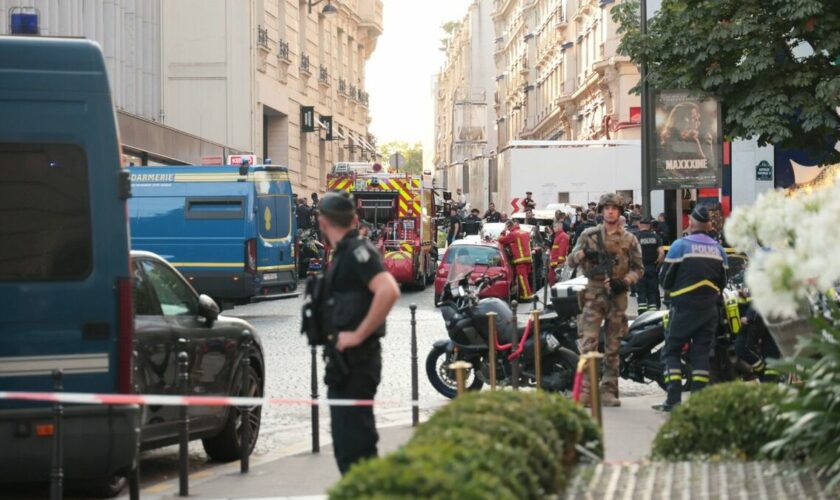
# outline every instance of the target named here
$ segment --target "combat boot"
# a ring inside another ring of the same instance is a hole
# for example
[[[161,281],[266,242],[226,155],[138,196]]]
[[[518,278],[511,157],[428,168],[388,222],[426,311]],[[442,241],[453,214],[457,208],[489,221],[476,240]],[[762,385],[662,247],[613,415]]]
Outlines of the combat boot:
[[[601,395],[601,404],[605,407],[620,407],[621,403],[619,398],[618,383],[617,379],[612,377],[607,377],[600,383]]]

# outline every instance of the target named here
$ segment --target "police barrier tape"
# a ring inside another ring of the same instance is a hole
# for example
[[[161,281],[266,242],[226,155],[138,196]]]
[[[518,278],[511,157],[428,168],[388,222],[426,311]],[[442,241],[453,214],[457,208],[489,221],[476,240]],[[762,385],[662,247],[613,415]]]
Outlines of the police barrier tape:
[[[269,398],[206,396],[180,396],[141,394],[114,394],[55,392],[0,391],[0,400],[17,400],[95,405],[120,405],[129,404],[167,406],[255,406],[278,405],[323,406],[399,406],[412,407],[419,406],[419,400],[403,401],[395,401],[363,399],[343,399]]]

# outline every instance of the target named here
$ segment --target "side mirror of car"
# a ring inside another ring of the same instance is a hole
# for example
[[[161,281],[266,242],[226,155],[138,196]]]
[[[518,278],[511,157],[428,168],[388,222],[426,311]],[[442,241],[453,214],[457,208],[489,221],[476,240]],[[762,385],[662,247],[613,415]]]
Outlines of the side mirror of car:
[[[204,317],[207,321],[209,327],[217,319],[220,313],[220,309],[216,302],[209,296],[202,294],[199,298],[198,312],[199,316]]]

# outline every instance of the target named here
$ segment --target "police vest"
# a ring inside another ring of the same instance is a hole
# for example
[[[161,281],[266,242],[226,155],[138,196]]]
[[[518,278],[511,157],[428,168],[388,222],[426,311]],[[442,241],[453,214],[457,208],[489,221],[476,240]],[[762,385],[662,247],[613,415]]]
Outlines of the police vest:
[[[641,246],[643,263],[647,265],[655,264],[658,259],[658,250],[661,245],[661,241],[657,234],[651,231],[643,231],[636,234],[636,236]]]

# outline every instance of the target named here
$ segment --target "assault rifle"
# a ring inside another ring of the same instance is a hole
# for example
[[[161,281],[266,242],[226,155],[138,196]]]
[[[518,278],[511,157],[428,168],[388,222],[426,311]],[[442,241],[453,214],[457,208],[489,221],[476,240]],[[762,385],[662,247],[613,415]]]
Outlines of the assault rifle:
[[[308,278],[306,283],[302,315],[301,330],[307,337],[310,346],[324,345],[324,353],[330,361],[338,370],[343,377],[349,374],[349,369],[342,353],[337,350],[336,345],[338,332],[332,331],[329,321],[332,316],[328,310],[330,305],[326,295],[326,279],[322,272]]]
[[[602,275],[610,279],[612,284],[613,270],[615,263],[615,258],[608,252],[604,243],[604,229],[602,225],[596,233],[597,245],[596,249],[586,248],[586,258],[595,264],[585,275],[587,278],[591,278]],[[612,295],[615,290],[612,286],[608,291],[608,295]]]

